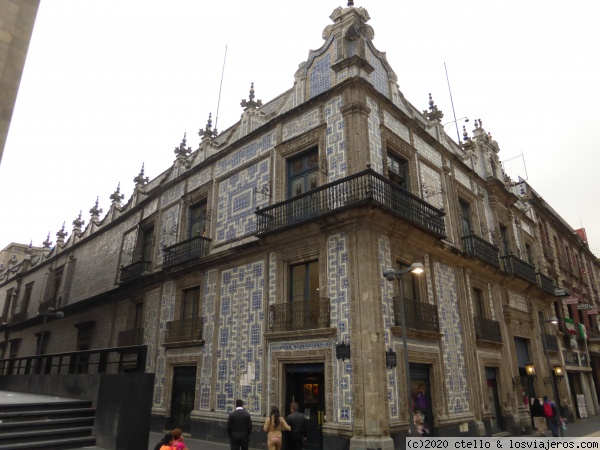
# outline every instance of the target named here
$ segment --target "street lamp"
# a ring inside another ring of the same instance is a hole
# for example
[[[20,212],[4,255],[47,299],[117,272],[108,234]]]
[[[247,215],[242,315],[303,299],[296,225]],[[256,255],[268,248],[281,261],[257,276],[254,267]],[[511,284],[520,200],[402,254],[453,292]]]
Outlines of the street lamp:
[[[556,384],[556,380],[562,379],[563,373],[562,367],[558,365],[554,365],[550,378],[555,404],[560,415],[558,392]],[[558,321],[556,317],[553,317],[547,320],[539,320],[540,324],[540,328],[542,332],[542,338],[543,348],[545,355],[547,363],[547,367],[550,368],[550,360],[547,347],[545,330],[541,326],[546,323],[558,324]],[[560,423],[558,426],[559,436],[563,438],[563,431]]]
[[[48,316],[52,316],[58,318],[64,318],[64,312],[60,311],[54,311],[54,308],[50,307],[43,313],[43,317],[42,326],[40,333],[40,337],[38,343],[36,355],[41,355],[42,346],[44,338],[46,322]]]
[[[383,275],[387,281],[393,282],[394,278],[398,280],[401,311],[402,343],[403,341],[403,352],[405,371],[405,378],[407,393],[407,400],[409,420],[409,433],[414,437],[416,433],[413,414],[412,396],[410,382],[409,361],[406,329],[405,306],[404,295],[403,276],[408,273],[419,274],[424,273],[424,266],[420,263],[412,263],[411,266],[405,269],[388,269],[383,271]]]

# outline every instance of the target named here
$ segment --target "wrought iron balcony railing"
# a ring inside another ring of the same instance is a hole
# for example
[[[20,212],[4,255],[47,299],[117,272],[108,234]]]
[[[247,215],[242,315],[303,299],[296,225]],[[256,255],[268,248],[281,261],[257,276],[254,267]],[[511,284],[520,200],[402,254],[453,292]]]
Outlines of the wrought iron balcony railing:
[[[268,328],[269,332],[280,332],[311,329],[324,328],[330,327],[330,299],[326,297],[304,301],[298,301],[274,304],[269,306]]]
[[[466,253],[477,258],[482,261],[496,268],[500,268],[499,255],[499,251],[497,247],[478,236],[473,233],[467,236],[462,237],[463,248]]]
[[[356,205],[370,202],[379,205],[406,221],[441,238],[446,236],[444,218],[444,213],[396,184],[378,174],[371,169],[367,170],[327,184],[298,196],[256,211],[257,217],[257,234],[259,235],[279,230]]]
[[[555,294],[555,286],[553,280],[549,277],[541,273],[537,273],[538,281],[538,285],[545,291],[551,294]]]
[[[121,347],[127,346],[142,345],[143,343],[144,332],[144,328],[135,328],[133,329],[125,330],[120,332],[118,336],[118,346]]]
[[[165,343],[170,344],[176,343],[200,341],[202,340],[203,326],[203,321],[201,317],[194,317],[192,318],[184,319],[167,322]]]
[[[120,347],[51,354],[38,355],[4,359],[0,359],[0,375],[30,375],[37,374],[42,375],[49,374],[54,375],[82,373],[88,374],[109,373],[122,373],[126,371],[144,373],[147,357],[147,346],[133,346],[131,347]]]
[[[558,340],[555,334],[544,333],[545,335],[546,347],[548,351],[553,351],[557,352],[559,351]]]
[[[503,343],[502,338],[500,324],[498,321],[493,320],[482,317],[476,316],[474,319],[474,325],[475,329],[476,339],[500,343]]]
[[[537,281],[536,270],[534,266],[528,263],[513,255],[508,255],[499,257],[502,261],[502,269],[507,273],[515,275],[533,284],[538,284]]]
[[[150,271],[150,269],[152,262],[150,261],[144,261],[142,260],[126,266],[120,268],[120,274],[119,283],[124,284],[135,280],[140,278],[144,274]]]
[[[407,328],[418,329],[433,332],[439,332],[439,320],[437,306],[424,302],[418,301],[413,299],[405,298],[404,301],[406,316],[405,320]],[[395,326],[401,326],[402,322],[401,312],[402,314],[401,298],[398,296],[393,298],[394,314]]]
[[[176,244],[163,248],[164,255],[163,266],[166,267],[177,265],[194,259],[201,258],[209,254],[210,239],[203,236],[196,236]]]

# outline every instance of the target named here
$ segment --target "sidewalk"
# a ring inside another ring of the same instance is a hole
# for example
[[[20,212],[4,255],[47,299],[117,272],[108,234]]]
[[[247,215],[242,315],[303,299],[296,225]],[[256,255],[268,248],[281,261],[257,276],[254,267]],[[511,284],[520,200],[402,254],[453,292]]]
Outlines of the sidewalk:
[[[587,419],[580,419],[574,423],[566,423],[567,430],[563,430],[563,437],[600,437],[600,415],[595,416]],[[546,436],[550,437],[552,432],[546,431]],[[538,436],[537,432],[530,434],[530,436]]]

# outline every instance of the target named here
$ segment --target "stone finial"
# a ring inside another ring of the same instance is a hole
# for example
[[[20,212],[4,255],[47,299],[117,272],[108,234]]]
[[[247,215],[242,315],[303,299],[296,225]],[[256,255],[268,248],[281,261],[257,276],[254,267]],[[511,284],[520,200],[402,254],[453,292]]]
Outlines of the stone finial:
[[[440,122],[444,115],[442,111],[438,109],[433,100],[432,95],[433,94],[429,93],[429,111],[425,110],[424,109],[423,113],[430,121],[438,120],[436,121]]]
[[[91,220],[94,221],[98,221],[100,215],[103,211],[99,206],[99,197],[97,197],[94,207],[89,210],[89,211],[91,215]]]
[[[86,221],[82,220],[82,212],[81,209],[79,215],[72,223],[74,227],[73,230],[73,232],[81,233],[83,225],[86,223],[84,222]]]
[[[475,122],[475,128],[480,128],[482,127],[482,123],[481,119],[475,119],[474,124]]]
[[[353,0],[349,0],[347,3],[348,8],[349,7],[353,7],[354,6],[354,2]]]
[[[49,231],[46,239],[42,244],[43,248],[45,249],[49,249],[51,247],[52,243],[50,240],[50,233]]]
[[[212,113],[209,113],[209,117],[207,121],[206,128],[204,129],[200,129],[198,133],[202,140],[209,139],[211,139],[217,135],[217,130],[212,130]]]
[[[134,178],[133,180],[135,184],[135,188],[137,189],[142,188],[145,184],[149,182],[149,178],[148,177],[144,177],[144,164],[143,162],[139,175]]]
[[[57,239],[57,244],[62,245],[64,244],[65,239],[68,234],[65,230],[65,222],[63,222],[62,228],[56,233]]]
[[[191,147],[186,147],[187,141],[186,137],[188,133],[184,133],[184,136],[179,146],[175,147],[175,148],[174,152],[178,160],[179,159],[185,159],[191,152]]]
[[[254,101],[255,95],[254,87],[254,83],[252,81],[251,86],[249,93],[249,100],[242,99],[241,103],[240,104],[244,110],[245,111],[248,109],[255,109],[263,105],[261,100]]]
[[[468,142],[470,139],[466,130],[466,127],[467,126],[463,125],[463,141]]]
[[[121,202],[124,198],[124,195],[120,193],[120,183],[119,181],[116,191],[112,194],[111,194],[110,198],[112,202],[112,205],[119,207],[121,206]]]

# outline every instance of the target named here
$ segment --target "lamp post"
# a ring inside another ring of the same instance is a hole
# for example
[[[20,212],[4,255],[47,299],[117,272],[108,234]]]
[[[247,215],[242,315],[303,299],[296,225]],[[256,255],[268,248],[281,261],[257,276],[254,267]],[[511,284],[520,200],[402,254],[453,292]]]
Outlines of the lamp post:
[[[415,424],[414,423],[411,389],[410,382],[409,361],[406,328],[406,321],[405,314],[406,310],[405,306],[404,295],[403,276],[408,273],[420,274],[424,272],[424,266],[420,263],[412,263],[411,266],[405,269],[390,269],[384,270],[383,275],[390,282],[396,279],[398,280],[401,312],[402,341],[403,345],[403,355],[405,370],[405,378],[407,393],[407,401],[409,421],[409,432],[412,437],[416,436]]]
[[[57,318],[63,318],[65,314],[61,311],[54,311],[54,308],[50,307],[43,313],[43,317],[42,326],[40,333],[40,337],[37,348],[36,355],[41,355],[43,340],[44,340],[45,328],[48,316],[53,316]]]
[[[560,410],[559,406],[558,393],[555,376],[559,376],[562,372],[562,366],[555,366],[550,376],[550,378],[553,394],[555,404],[560,416]],[[540,328],[542,332],[542,342],[548,368],[550,368],[550,361],[547,347],[545,330],[541,326],[546,323],[551,323],[555,325],[559,322],[558,321],[555,316],[547,320],[540,320]],[[559,423],[558,428],[559,436],[563,438],[563,432],[562,427]]]

